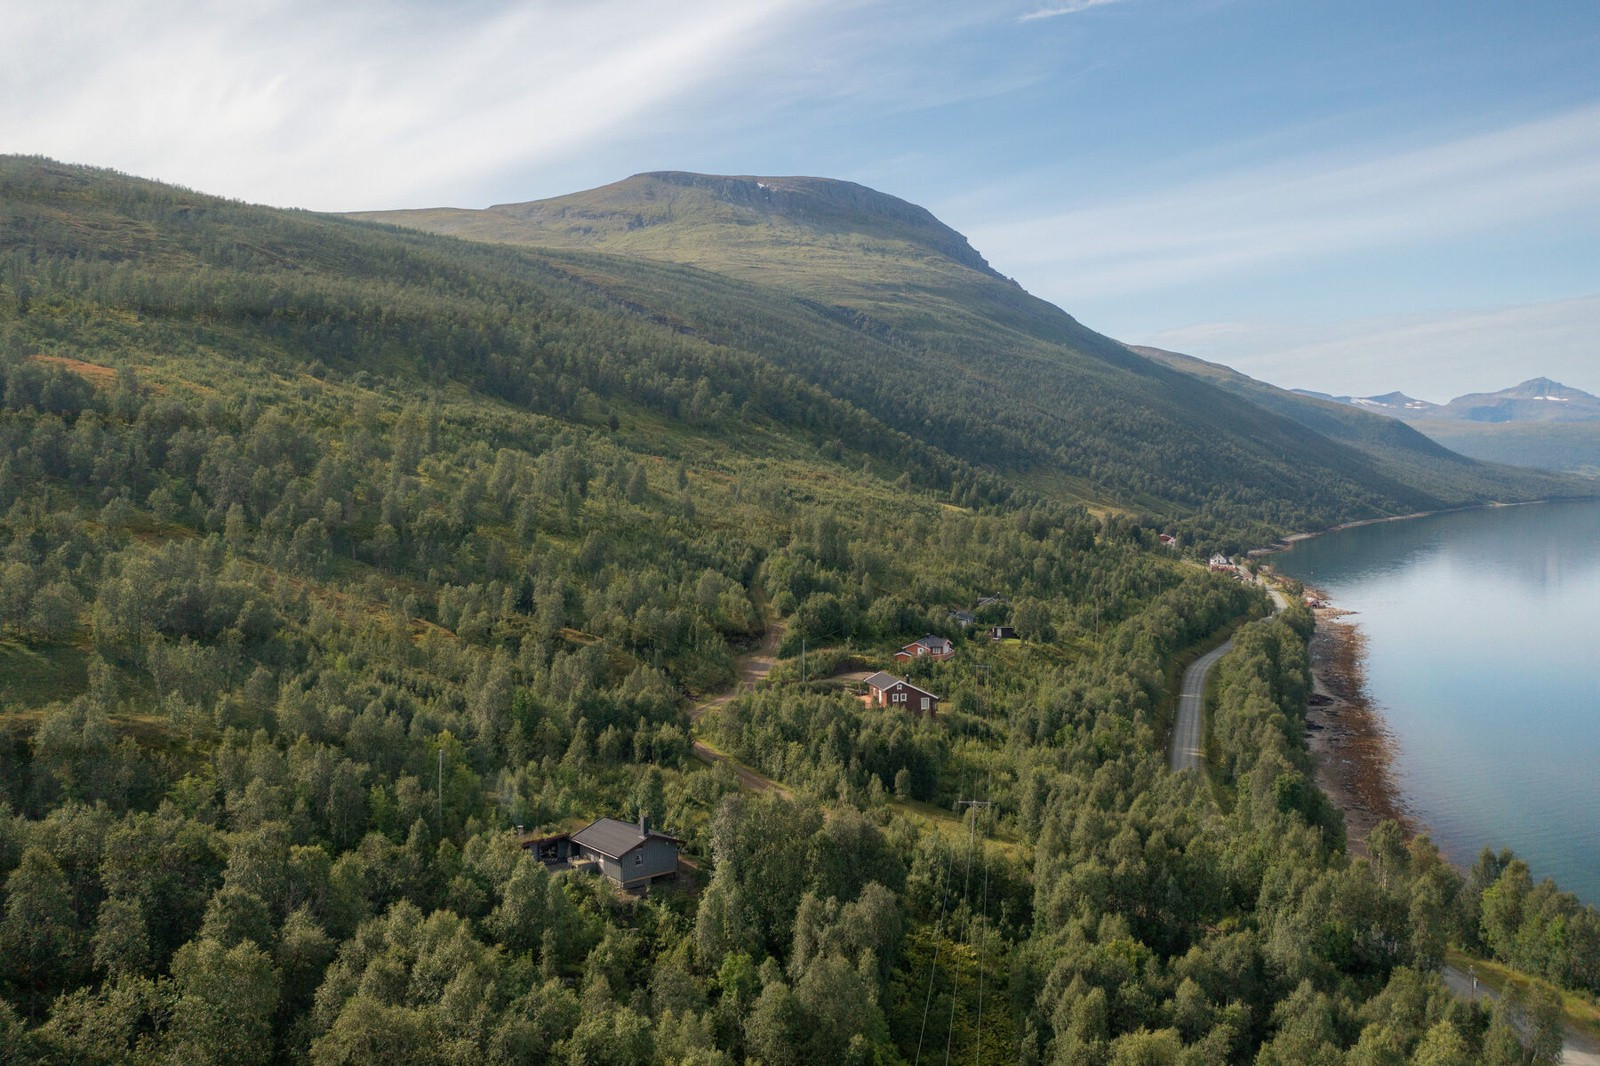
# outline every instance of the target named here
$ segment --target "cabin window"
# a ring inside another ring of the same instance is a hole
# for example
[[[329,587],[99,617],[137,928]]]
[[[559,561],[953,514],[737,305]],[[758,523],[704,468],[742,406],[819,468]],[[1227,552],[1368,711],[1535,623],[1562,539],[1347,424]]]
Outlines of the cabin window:
[[[642,851],[635,853],[635,865],[642,865],[642,857],[643,859]]]
[[[921,700],[921,710],[925,712],[929,710],[930,706],[930,701],[928,697],[923,697]]]

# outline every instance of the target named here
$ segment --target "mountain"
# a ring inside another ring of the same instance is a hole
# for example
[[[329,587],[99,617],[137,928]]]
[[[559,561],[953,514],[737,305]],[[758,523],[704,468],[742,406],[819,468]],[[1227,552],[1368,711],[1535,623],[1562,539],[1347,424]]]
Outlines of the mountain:
[[[1370,410],[1401,419],[1453,451],[1486,462],[1550,469],[1591,476],[1600,475],[1600,398],[1540,376],[1499,392],[1465,394],[1441,405],[1413,399],[1397,392],[1375,397],[1335,397],[1295,390],[1301,394]]]
[[[1377,396],[1361,397],[1354,397],[1347,395],[1339,396],[1303,389],[1292,389],[1294,393],[1314,399],[1344,404],[1371,409],[1387,413],[1409,410],[1424,410],[1435,406],[1426,401],[1417,399],[1397,391]]]
[[[1538,377],[1498,392],[1465,394],[1441,405],[1413,398],[1399,392],[1367,397],[1337,396],[1297,389],[1293,391],[1305,396],[1369,409],[1411,420],[1430,418],[1487,423],[1580,422],[1600,421],[1600,398],[1578,389],[1569,387],[1545,377]]]
[[[1431,416],[1481,423],[1525,423],[1600,422],[1600,398],[1578,389],[1565,386],[1543,376],[1497,392],[1468,394],[1454,398],[1449,403],[1428,412]]]
[[[1508,497],[1538,484],[1550,496],[1592,492],[1594,488],[1567,479],[1508,468],[1507,461],[1464,456],[1425,430],[1425,423],[1404,421],[1397,414],[1421,403],[1397,392],[1358,400],[1283,389],[1252,378],[1223,365],[1152,347],[1132,346],[1132,350],[1175,369],[1204,380],[1292,420],[1317,433],[1364,452],[1378,470],[1402,480],[1425,480],[1441,493],[1470,494],[1487,484]]]
[[[1339,520],[1429,509],[1490,498],[1529,498],[1571,488],[1432,454],[1426,468],[1380,457],[1230,390],[1174,370],[1090,329],[996,273],[968,243],[921,208],[851,183],[815,178],[725,177],[669,172],[643,174],[585,193],[486,209],[366,213],[355,217],[538,250],[624,304],[718,343],[747,346],[797,376],[961,460],[1047,495],[1100,507],[1142,510],[1202,526],[1315,527]]]

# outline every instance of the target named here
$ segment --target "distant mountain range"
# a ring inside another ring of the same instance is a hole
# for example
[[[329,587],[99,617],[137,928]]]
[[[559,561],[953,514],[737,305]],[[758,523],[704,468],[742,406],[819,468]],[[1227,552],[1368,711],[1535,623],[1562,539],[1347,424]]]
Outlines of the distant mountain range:
[[[1374,396],[1337,396],[1305,390],[1292,390],[1303,395],[1350,405],[1411,421],[1441,419],[1490,424],[1600,422],[1600,397],[1541,376],[1497,392],[1464,394],[1442,405],[1408,396],[1398,391]]]
[[[1541,376],[1497,392],[1465,394],[1440,405],[1395,392],[1366,397],[1336,396],[1304,390],[1293,390],[1301,395],[1390,416],[1405,422],[1453,451],[1481,460],[1600,476],[1600,397]]]

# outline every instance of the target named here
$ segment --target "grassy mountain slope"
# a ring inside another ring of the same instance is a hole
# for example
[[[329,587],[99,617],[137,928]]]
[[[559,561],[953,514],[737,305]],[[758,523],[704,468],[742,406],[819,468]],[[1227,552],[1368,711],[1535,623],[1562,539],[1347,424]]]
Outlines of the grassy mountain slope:
[[[1455,452],[1486,462],[1564,472],[1591,478],[1600,477],[1600,422],[1487,423],[1427,419],[1412,423],[1417,430]]]
[[[1346,519],[1427,509],[1489,498],[1526,498],[1549,493],[1550,487],[1443,455],[1364,449],[1340,434],[1310,433],[1304,421],[1131,352],[997,275],[960,237],[919,208],[850,183],[811,178],[741,178],[666,173],[641,175],[588,193],[473,212],[421,212],[360,215],[491,241],[567,251],[547,253],[592,278],[600,290],[704,337],[757,348],[798,376],[859,404],[874,417],[987,470],[1058,497],[1146,510],[1203,527],[1315,527]],[[714,272],[741,284],[734,289],[683,268]]]

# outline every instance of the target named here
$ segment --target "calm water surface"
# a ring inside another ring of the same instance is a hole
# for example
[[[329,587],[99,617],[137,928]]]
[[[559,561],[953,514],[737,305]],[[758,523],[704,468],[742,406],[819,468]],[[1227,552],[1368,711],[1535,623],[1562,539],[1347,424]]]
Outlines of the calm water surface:
[[[1530,864],[1536,879],[1548,876],[1588,902],[1600,904],[1600,502],[1586,502],[1489,509],[1362,527],[1314,538],[1272,559],[1281,571],[1325,589],[1337,607],[1349,610],[1367,637],[1367,690],[1398,741],[1395,768],[1407,804],[1451,859],[1469,864],[1482,847],[1510,847]]]

